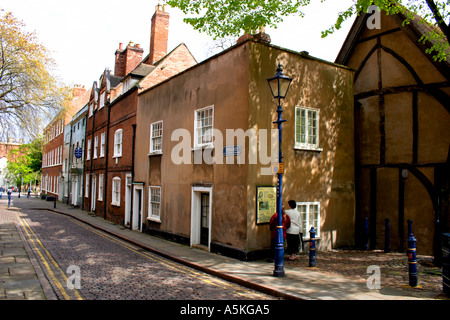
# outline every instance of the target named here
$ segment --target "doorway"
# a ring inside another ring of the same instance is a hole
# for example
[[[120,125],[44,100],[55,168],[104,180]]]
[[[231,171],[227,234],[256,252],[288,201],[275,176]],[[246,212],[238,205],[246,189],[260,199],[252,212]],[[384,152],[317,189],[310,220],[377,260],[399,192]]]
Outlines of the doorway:
[[[72,200],[71,204],[74,206],[77,206],[78,194],[78,175],[73,175],[72,178],[72,189],[71,187]]]
[[[200,244],[207,246],[208,246],[209,234],[209,210],[210,212],[209,203],[209,193],[201,193],[201,200],[200,221]]]
[[[133,204],[132,225],[132,230],[142,231],[142,219],[143,197],[143,186],[134,186]]]
[[[126,176],[126,180],[125,199],[125,219],[124,224],[127,228],[128,227],[130,226],[131,218],[131,210],[132,204],[131,206],[132,192],[132,178],[131,174],[127,174]]]
[[[191,202],[191,234],[190,241],[191,247],[198,244],[206,246],[210,249],[211,236],[212,196],[212,187],[205,187],[198,186],[192,187]]]
[[[97,183],[97,177],[96,175],[92,175],[92,180],[91,197],[91,211],[94,212],[95,212],[96,208],[96,195]]]

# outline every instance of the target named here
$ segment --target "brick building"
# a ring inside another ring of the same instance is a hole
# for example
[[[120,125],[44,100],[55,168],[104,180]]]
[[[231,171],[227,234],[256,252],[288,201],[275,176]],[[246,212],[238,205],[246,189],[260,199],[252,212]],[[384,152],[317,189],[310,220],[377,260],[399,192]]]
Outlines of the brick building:
[[[17,186],[12,184],[15,182],[9,180],[6,175],[6,169],[10,150],[18,149],[19,147],[22,143],[22,141],[18,142],[20,143],[14,142],[14,138],[9,138],[7,142],[0,142],[0,188],[8,189],[8,186],[13,186]]]
[[[129,43],[125,48],[121,43],[115,54],[115,69],[113,74],[108,70],[104,71],[98,84],[94,82],[89,103],[86,133],[86,149],[84,179],[84,210],[94,212],[99,216],[118,224],[129,225],[132,196],[134,131],[136,122],[136,111],[138,103],[138,93],[194,65],[196,61],[185,45],[181,44],[167,54],[167,46],[169,26],[169,14],[165,11],[163,6],[157,6],[152,19],[150,54],[144,58],[143,54],[144,50],[137,44]]]
[[[64,183],[63,176],[63,163],[64,141],[64,131],[67,124],[71,121],[72,117],[86,102],[89,92],[82,86],[76,85],[72,91],[72,96],[66,101],[62,111],[59,112],[57,116],[52,119],[43,132],[43,153],[41,179],[41,192],[51,197],[62,200],[63,196]]]

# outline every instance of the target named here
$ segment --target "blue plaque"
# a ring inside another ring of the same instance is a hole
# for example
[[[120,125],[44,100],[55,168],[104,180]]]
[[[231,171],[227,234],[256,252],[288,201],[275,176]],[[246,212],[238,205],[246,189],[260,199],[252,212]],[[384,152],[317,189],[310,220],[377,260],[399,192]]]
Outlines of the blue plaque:
[[[74,152],[76,158],[78,159],[82,158],[82,148],[78,147],[77,147]]]
[[[241,147],[238,145],[235,145],[231,146],[227,146],[223,148],[223,155],[226,156],[233,156],[240,155],[241,153]]]

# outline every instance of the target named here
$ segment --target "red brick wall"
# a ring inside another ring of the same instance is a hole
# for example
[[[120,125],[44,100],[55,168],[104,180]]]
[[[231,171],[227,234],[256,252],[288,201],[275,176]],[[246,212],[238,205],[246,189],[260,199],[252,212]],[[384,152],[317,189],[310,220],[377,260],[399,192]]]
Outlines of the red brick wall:
[[[153,86],[193,66],[197,63],[192,55],[184,44],[182,44],[172,51],[151,73],[147,78],[141,81],[140,85],[144,90]]]
[[[116,56],[115,69],[114,75],[119,77],[123,77],[135,69],[138,64],[142,61],[143,55],[143,50],[139,44],[134,45],[130,42],[125,50],[122,49],[122,44],[120,44],[119,48],[116,52]]]
[[[0,159],[4,157],[5,157],[8,159],[9,159],[8,154],[11,150],[17,149],[19,148],[19,144],[13,143],[0,143]]]
[[[65,115],[59,115],[44,131],[43,160],[42,176],[43,180],[41,183],[42,192],[52,196],[56,196],[58,200],[59,187],[60,175],[62,168],[63,155],[57,156],[56,150],[63,151],[64,139],[64,130],[60,131],[57,131],[61,125],[63,129],[67,121],[64,121]],[[54,129],[55,137],[51,134]],[[52,157],[54,162],[50,162]]]
[[[167,49],[169,26],[169,20],[170,14],[164,11],[163,7],[157,5],[156,11],[152,18],[151,36],[150,43],[149,64],[152,64],[157,61],[164,57],[167,53]]]
[[[111,112],[108,148],[108,173],[106,186],[107,198],[107,219],[115,223],[123,224],[125,216],[125,209],[126,175],[131,174],[132,170],[133,124],[136,123],[137,96],[137,90],[133,90],[114,103],[111,107]],[[114,177],[120,177],[120,206],[112,205],[112,187]],[[114,148],[115,132],[120,129],[122,130],[122,156],[118,158],[113,158],[114,154]]]

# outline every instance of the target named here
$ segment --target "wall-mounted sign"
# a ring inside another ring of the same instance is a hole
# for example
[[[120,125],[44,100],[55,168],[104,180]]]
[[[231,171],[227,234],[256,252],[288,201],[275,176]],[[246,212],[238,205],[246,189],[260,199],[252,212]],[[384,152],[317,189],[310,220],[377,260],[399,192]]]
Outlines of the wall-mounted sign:
[[[77,147],[74,152],[76,158],[78,159],[82,158],[82,148],[78,147]]]
[[[277,188],[273,186],[257,186],[256,203],[257,220],[257,224],[269,223],[272,216],[276,211],[276,203],[277,201],[276,196],[277,192]]]
[[[284,163],[275,163],[277,164],[272,164],[272,173],[275,174],[284,174]]]
[[[225,146],[223,149],[223,155],[226,156],[233,156],[240,155],[241,153],[241,146],[237,145],[232,145],[234,146]]]

